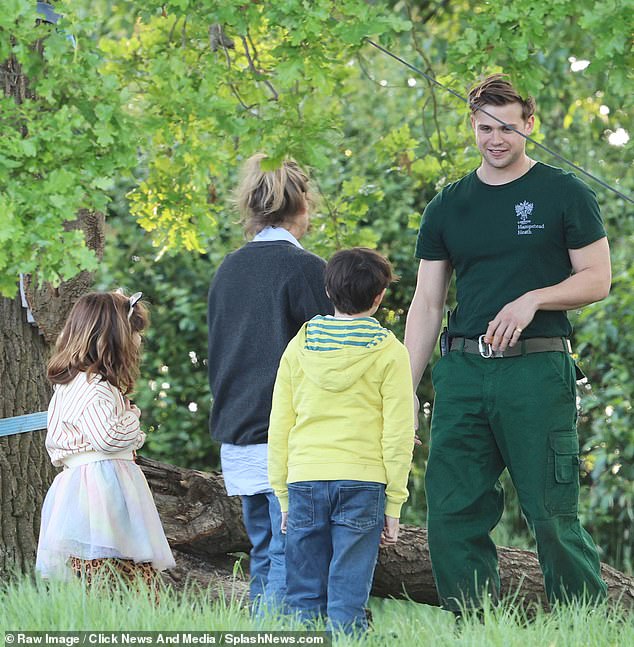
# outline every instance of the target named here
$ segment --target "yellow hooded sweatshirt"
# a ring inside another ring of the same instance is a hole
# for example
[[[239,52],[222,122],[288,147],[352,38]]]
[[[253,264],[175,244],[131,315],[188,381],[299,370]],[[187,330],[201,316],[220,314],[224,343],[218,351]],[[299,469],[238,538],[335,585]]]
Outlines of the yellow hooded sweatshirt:
[[[281,359],[274,389],[268,439],[269,480],[280,502],[282,511],[288,511],[287,483],[315,480],[353,480],[386,483],[386,515],[399,518],[402,505],[408,497],[407,485],[414,440],[413,392],[409,357],[405,347],[372,317],[352,320],[317,317],[303,326],[287,347]],[[315,322],[329,339],[344,338],[342,345],[324,342],[314,335]]]

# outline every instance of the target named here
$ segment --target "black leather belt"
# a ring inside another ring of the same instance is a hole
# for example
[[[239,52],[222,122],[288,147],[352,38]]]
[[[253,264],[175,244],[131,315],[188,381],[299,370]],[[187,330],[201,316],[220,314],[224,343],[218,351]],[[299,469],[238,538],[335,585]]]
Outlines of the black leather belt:
[[[513,347],[507,348],[504,352],[498,351],[493,351],[490,344],[484,342],[484,334],[477,340],[460,337],[453,338],[451,344],[450,351],[457,351],[478,354],[485,358],[495,358],[516,357],[526,354],[542,352],[556,351],[572,353],[572,349],[570,340],[564,337],[540,337],[524,339],[517,342]]]

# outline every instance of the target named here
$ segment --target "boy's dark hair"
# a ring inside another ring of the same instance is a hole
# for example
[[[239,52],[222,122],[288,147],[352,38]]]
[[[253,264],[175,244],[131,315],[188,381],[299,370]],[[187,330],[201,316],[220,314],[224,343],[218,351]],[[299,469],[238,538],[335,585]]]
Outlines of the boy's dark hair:
[[[471,89],[468,96],[471,113],[475,114],[478,109],[486,105],[501,106],[516,103],[520,104],[524,121],[534,114],[536,106],[535,101],[530,95],[524,99],[507,79],[505,74],[495,74],[486,78]]]
[[[398,278],[393,272],[392,267],[388,259],[376,251],[368,248],[358,247],[336,252],[327,264],[325,271],[325,280],[326,290],[330,299],[338,311],[345,314],[356,314],[369,310],[374,300],[390,283]]]

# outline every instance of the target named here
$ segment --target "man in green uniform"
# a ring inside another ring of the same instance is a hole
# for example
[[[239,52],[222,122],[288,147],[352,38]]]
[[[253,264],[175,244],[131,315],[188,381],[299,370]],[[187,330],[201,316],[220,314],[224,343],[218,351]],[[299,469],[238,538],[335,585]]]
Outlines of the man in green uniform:
[[[494,75],[470,91],[471,121],[482,160],[479,168],[444,189],[426,206],[415,251],[420,261],[416,290],[407,319],[405,342],[410,354],[414,386],[418,384],[438,338],[451,274],[456,273],[457,305],[449,321],[450,350],[433,368],[432,376],[435,392],[429,461],[425,480],[428,505],[428,541],[437,588],[444,607],[458,612],[462,603],[478,607],[486,593],[495,599],[499,593],[497,554],[489,533],[500,520],[504,504],[499,478],[505,466],[509,470],[525,517],[535,537],[549,601],[584,597],[602,599],[607,587],[601,579],[597,549],[577,517],[579,487],[575,365],[570,355],[571,326],[565,312],[607,297],[611,279],[609,249],[595,194],[575,176],[527,157],[524,138],[507,126],[529,135],[534,127],[534,100],[522,98],[502,75]]]

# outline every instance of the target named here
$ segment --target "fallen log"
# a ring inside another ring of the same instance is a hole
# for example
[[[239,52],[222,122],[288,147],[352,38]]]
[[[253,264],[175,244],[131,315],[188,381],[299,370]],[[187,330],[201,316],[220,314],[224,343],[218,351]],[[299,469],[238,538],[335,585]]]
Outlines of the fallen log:
[[[432,605],[439,604],[433,577],[428,547],[426,529],[412,526],[400,526],[398,545],[380,550],[371,594],[378,597],[408,598],[414,601]],[[529,609],[537,605],[548,608],[541,571],[536,553],[515,548],[497,546],[501,584],[501,595],[515,597],[524,608]],[[601,567],[602,576],[608,585],[608,593],[611,600],[619,603],[627,608],[634,610],[634,579],[602,562]]]
[[[227,496],[222,475],[182,468],[143,457],[138,457],[137,461],[145,475],[154,497],[170,547],[186,553],[201,557],[211,557],[237,552],[249,552],[250,543],[243,524],[240,498]]]
[[[244,596],[246,589],[246,568],[234,569],[237,559],[245,564],[250,545],[242,520],[242,512],[239,497],[227,497],[222,475],[181,468],[139,456],[138,462],[149,483],[169,542],[175,553],[177,567],[165,577],[177,587],[183,586],[188,579],[205,586],[221,588],[235,596]],[[429,557],[426,529],[402,525],[397,546],[381,548],[371,594],[380,597],[408,598],[414,601],[432,605],[439,605]],[[547,604],[540,567],[535,552],[498,546],[502,595],[513,595],[527,610],[537,604],[547,608]],[[634,578],[602,563],[602,576],[609,586],[609,598],[630,609],[634,609]]]
[[[245,598],[248,590],[246,568],[242,568],[238,554],[250,551],[250,543],[243,524],[240,498],[227,496],[221,475],[186,469],[139,456],[137,461],[144,473],[152,491],[165,533],[176,560],[176,567],[163,573],[163,580],[180,590],[190,583],[209,590],[213,597],[223,593],[228,597]]]

